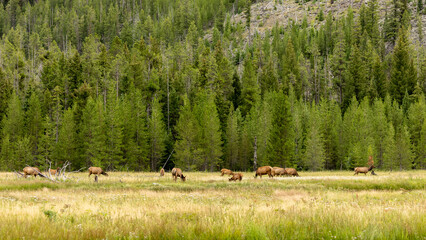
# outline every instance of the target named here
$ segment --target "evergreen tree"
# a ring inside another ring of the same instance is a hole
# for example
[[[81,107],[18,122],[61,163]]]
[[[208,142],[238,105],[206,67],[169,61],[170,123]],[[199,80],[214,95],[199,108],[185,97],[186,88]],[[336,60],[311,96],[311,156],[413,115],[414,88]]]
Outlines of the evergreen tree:
[[[272,117],[272,123],[271,130],[268,142],[268,150],[269,160],[272,165],[279,165],[285,167],[294,167],[293,151],[294,147],[294,140],[293,126],[290,105],[288,98],[283,92],[278,92],[275,96],[275,104]]]
[[[163,120],[163,115],[161,111],[161,106],[157,97],[155,97],[151,105],[152,107],[151,115],[148,121],[149,136],[149,140],[150,150],[149,157],[151,164],[151,171],[158,171],[158,165],[163,156],[165,149],[165,143],[167,135]]]
[[[239,145],[240,140],[239,131],[239,127],[238,125],[241,120],[241,116],[239,110],[234,111],[232,105],[227,121],[225,137],[224,150],[224,157],[225,161],[222,166],[236,170],[240,167],[238,162],[239,158]]]
[[[242,78],[241,103],[240,107],[243,118],[249,113],[251,109],[256,103],[259,99],[259,87],[257,83],[255,70],[253,64],[253,62],[250,56],[249,52],[247,52],[244,62],[244,70]]]
[[[320,130],[320,118],[319,113],[317,108],[314,104],[311,108],[309,126],[310,126],[307,134],[306,145],[306,149],[304,162],[306,167],[311,170],[315,171],[320,170],[324,168],[325,159],[324,148],[323,137]]]
[[[65,161],[69,161],[73,164],[76,164],[76,135],[76,128],[74,120],[74,109],[68,108],[64,113],[64,114],[61,126],[59,130],[58,144],[55,147],[56,156],[52,164],[52,169],[56,166],[62,165]]]
[[[200,161],[201,150],[197,144],[198,137],[199,127],[194,115],[190,104],[188,99],[186,95],[185,95],[183,100],[184,102],[183,106],[180,112],[180,116],[176,126],[177,138],[175,145],[176,155],[176,160],[175,165],[182,168],[189,170],[196,170],[197,166],[196,164]]]
[[[399,170],[408,170],[412,168],[412,146],[410,140],[410,135],[408,130],[405,124],[396,132],[395,141],[395,146],[398,150],[396,153],[395,163]]]
[[[417,79],[416,77],[417,75],[413,60],[410,55],[411,53],[407,30],[403,29],[399,30],[399,34],[392,58],[391,81],[390,91],[391,89],[391,94],[401,105],[406,90],[410,96],[413,92],[416,84]]]

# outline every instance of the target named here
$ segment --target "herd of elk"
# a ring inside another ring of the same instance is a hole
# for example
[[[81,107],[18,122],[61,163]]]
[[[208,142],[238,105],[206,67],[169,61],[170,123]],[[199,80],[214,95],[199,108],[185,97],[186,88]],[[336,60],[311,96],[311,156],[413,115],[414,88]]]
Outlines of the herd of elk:
[[[257,176],[268,175],[271,179],[274,176],[295,176],[300,177],[295,168],[286,168],[266,166],[263,166],[258,168],[255,172],[255,179]],[[369,167],[358,167],[354,168],[354,175],[358,175],[359,173],[363,173],[366,175],[370,170],[372,175],[378,175],[374,173],[373,167],[375,169],[374,162],[371,155],[368,162]],[[228,181],[241,181],[244,175],[240,173],[235,173],[228,169],[221,169],[221,176],[226,174],[232,176]],[[25,167],[23,170],[23,176],[26,178],[28,175],[36,177],[36,175],[43,176],[40,171],[38,167]],[[97,181],[97,177],[102,174],[102,175],[109,176],[102,168],[98,167],[91,167],[88,169],[89,173],[89,178],[92,174],[95,175],[95,181]],[[171,172],[174,181],[176,181],[178,177],[183,181],[187,180],[180,168],[173,168]],[[59,173],[60,168],[55,169],[49,169],[50,175],[54,176]],[[162,167],[160,171],[160,176],[164,176],[165,171]]]

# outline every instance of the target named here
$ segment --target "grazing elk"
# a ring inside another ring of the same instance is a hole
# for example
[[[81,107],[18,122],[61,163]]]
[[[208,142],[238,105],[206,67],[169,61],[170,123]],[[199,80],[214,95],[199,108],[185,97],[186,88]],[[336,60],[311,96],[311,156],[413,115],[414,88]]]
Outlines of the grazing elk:
[[[358,173],[364,173],[365,175],[370,171],[375,172],[373,171],[372,171],[374,167],[375,169],[373,158],[372,156],[369,156],[369,160],[367,164],[370,166],[368,167],[355,167],[354,170],[355,171],[354,175],[358,175]],[[372,173],[373,175],[377,175],[374,173],[374,174]]]
[[[256,170],[255,174],[255,178],[257,178],[257,176],[261,176],[259,177],[262,178],[262,175],[266,175],[267,174],[270,178],[273,177],[274,171],[274,169],[272,167],[268,166],[261,166],[263,167],[260,167]]]
[[[49,169],[49,172],[51,176],[57,176],[55,175],[59,174],[60,167],[56,168],[58,169]]]
[[[183,174],[181,169],[179,168],[173,168],[172,171],[172,176],[175,182],[177,179],[177,177],[180,177],[183,182],[184,180],[185,182],[186,178]]]
[[[89,178],[91,174],[93,174],[97,176],[99,176],[101,174],[107,176],[109,175],[99,167],[91,167],[88,169],[89,173]]]
[[[296,169],[292,168],[285,168],[285,170],[287,173],[287,175],[300,177],[297,172]]]
[[[243,174],[239,173],[233,173],[231,178],[229,178],[229,181],[237,181],[237,180],[241,181],[243,177]]]
[[[223,168],[225,169],[221,169],[221,176],[226,175],[224,174],[230,175],[234,174],[233,173],[231,170],[227,169]]]
[[[41,173],[39,169],[40,168],[34,167],[25,167],[23,170],[25,179],[27,176],[28,175],[36,177],[38,175],[42,177]]]
[[[165,172],[164,168],[161,168],[160,172],[160,176],[164,176]]]
[[[278,176],[287,175],[287,173],[285,169],[283,168],[277,167],[273,167],[274,172],[274,176]]]

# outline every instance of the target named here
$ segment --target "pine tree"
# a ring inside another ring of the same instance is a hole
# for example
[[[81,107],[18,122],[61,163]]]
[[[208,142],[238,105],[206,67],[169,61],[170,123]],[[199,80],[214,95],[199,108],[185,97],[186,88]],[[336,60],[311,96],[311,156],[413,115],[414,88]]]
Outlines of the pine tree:
[[[220,158],[222,155],[222,144],[220,128],[220,122],[218,117],[217,112],[216,106],[214,102],[214,95],[209,92],[202,92],[198,94],[197,102],[194,107],[194,113],[198,121],[199,129],[199,134],[198,138],[199,142],[199,147],[201,150],[201,162],[199,162],[199,169],[204,170],[213,171],[219,164]]]
[[[53,162],[52,168],[56,166],[61,165],[67,161],[69,161],[73,164],[77,165],[76,158],[76,128],[74,120],[74,109],[68,108],[64,113],[62,123],[60,127],[59,132],[58,142],[55,148],[56,156]]]
[[[259,95],[260,91],[258,84],[257,85],[256,75],[252,60],[248,51],[244,61],[244,70],[242,78],[241,103],[240,107],[243,118],[249,113],[251,109],[256,103],[259,99]]]
[[[396,164],[395,160],[397,152],[395,142],[395,133],[393,125],[390,121],[386,126],[386,130],[384,138],[383,139],[382,138],[384,150],[383,148],[383,154],[382,167],[385,169],[396,170]]]
[[[423,124],[420,135],[420,139],[418,143],[417,150],[417,159],[415,162],[417,168],[424,169],[426,168],[426,121],[424,121]]]
[[[32,92],[28,104],[28,109],[25,114],[26,116],[26,127],[27,131],[30,141],[31,146],[31,150],[33,157],[37,157],[39,153],[39,144],[41,136],[43,132],[43,120],[42,116],[41,105],[38,95],[34,92]]]
[[[408,130],[405,124],[403,124],[400,129],[396,132],[395,141],[395,146],[397,150],[396,155],[395,162],[400,171],[403,170],[408,170],[412,168],[412,146],[410,140],[410,135]]]
[[[106,166],[105,160],[106,144],[106,137],[104,129],[105,127],[105,123],[103,106],[102,102],[99,98],[95,100],[89,97],[85,108],[83,111],[80,136],[82,143],[84,151],[82,154],[82,158],[84,159],[83,166],[96,166],[101,167]]]
[[[152,108],[151,115],[148,121],[149,136],[149,140],[150,150],[149,157],[151,164],[151,171],[158,171],[158,165],[163,156],[165,149],[165,143],[167,136],[166,127],[165,129],[161,107],[158,97],[154,97],[151,106]]]
[[[123,142],[124,154],[126,161],[126,163],[130,169],[141,170],[149,169],[148,154],[149,148],[148,144],[147,121],[147,116],[146,107],[141,92],[133,88],[131,91],[126,97],[123,102]]]
[[[311,106],[310,114],[309,129],[307,134],[306,145],[306,150],[304,158],[304,162],[306,167],[310,170],[317,171],[323,169],[325,161],[324,146],[323,137],[320,130],[320,119],[319,112],[316,105]]]
[[[294,138],[292,118],[291,114],[290,105],[288,98],[283,92],[277,92],[275,98],[275,104],[273,112],[272,121],[271,131],[268,143],[268,157],[271,164],[275,165],[279,165],[285,167],[294,167],[293,151],[294,149]]]
[[[238,163],[240,139],[239,132],[239,127],[238,125],[241,120],[241,116],[239,110],[234,111],[232,105],[227,121],[225,136],[224,153],[224,157],[225,161],[222,166],[232,169],[238,169],[239,165]]]
[[[177,138],[175,145],[176,155],[176,160],[175,165],[182,168],[189,170],[196,170],[198,162],[200,161],[200,150],[197,144],[199,128],[197,121],[194,115],[190,104],[188,99],[186,95],[184,95],[184,103],[182,108],[180,112],[180,116],[176,126]]]
[[[417,75],[413,60],[411,56],[410,43],[408,37],[408,32],[404,29],[400,29],[399,34],[392,58],[391,80],[391,84],[390,88],[392,96],[401,104],[406,90],[410,96],[413,92],[416,84],[417,79]]]

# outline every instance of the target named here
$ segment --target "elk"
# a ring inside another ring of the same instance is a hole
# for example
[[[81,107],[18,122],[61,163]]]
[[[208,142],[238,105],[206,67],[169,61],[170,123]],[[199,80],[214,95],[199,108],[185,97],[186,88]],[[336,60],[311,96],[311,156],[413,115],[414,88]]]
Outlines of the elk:
[[[97,176],[99,176],[101,174],[107,176],[109,175],[99,167],[91,167],[87,170],[89,170],[89,178],[91,174],[93,174]]]
[[[233,173],[231,170],[227,169],[223,168],[225,169],[221,169],[221,176],[226,175],[224,174],[230,175],[234,174]]]
[[[25,179],[28,176],[26,175],[31,175],[35,177],[38,175],[41,176],[43,176],[40,171],[39,168],[35,167],[25,167],[23,170]]]
[[[229,181],[237,181],[237,180],[241,181],[243,176],[243,174],[239,173],[233,173],[231,178],[229,178]]]
[[[272,167],[268,166],[262,166],[257,169],[255,173],[255,177],[253,178],[257,178],[257,176],[260,176],[261,179],[263,174],[264,175],[269,174],[267,175],[271,178],[272,176],[273,178],[274,170]]]
[[[285,170],[287,173],[287,175],[295,176],[300,177],[297,172],[296,169],[292,168],[285,168]]]
[[[358,173],[364,173],[366,175],[368,172],[373,170],[374,167],[375,169],[373,158],[372,156],[369,156],[369,160],[367,164],[370,166],[368,167],[355,167],[354,170],[355,171],[354,175],[358,175]]]
[[[55,175],[59,174],[60,167],[56,168],[58,169],[49,169],[49,172],[51,176],[57,176]]]
[[[164,168],[161,168],[160,172],[160,176],[164,176],[165,173]]]
[[[277,176],[287,175],[287,173],[285,169],[283,168],[277,167],[273,167],[274,172],[274,176],[275,176],[279,175]]]
[[[184,181],[186,180],[186,178],[183,174],[181,169],[179,168],[173,168],[172,171],[172,176],[175,182],[176,182],[178,176],[179,177],[180,177],[181,180]]]

